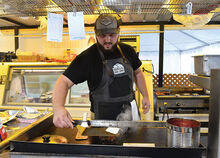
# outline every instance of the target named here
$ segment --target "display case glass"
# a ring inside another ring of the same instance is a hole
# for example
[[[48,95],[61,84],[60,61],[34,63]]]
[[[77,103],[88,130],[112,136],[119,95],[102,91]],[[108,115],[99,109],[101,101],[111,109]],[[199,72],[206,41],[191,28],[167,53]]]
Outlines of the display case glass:
[[[5,91],[6,92],[4,104],[8,105],[12,104],[13,105],[19,105],[23,104],[27,105],[52,105],[52,97],[53,89],[57,80],[59,77],[64,71],[66,67],[42,67],[14,67],[10,69],[9,81],[7,87]],[[89,92],[87,84],[87,82],[83,82],[83,83],[75,85],[69,90],[66,102],[67,105],[76,104],[90,104],[89,99]]]

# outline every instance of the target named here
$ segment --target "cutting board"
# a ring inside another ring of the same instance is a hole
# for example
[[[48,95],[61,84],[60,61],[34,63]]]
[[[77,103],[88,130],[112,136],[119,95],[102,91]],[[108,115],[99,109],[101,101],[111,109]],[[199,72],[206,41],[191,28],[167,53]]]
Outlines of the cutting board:
[[[123,143],[123,146],[127,146],[138,147],[155,147],[155,144],[153,143]]]

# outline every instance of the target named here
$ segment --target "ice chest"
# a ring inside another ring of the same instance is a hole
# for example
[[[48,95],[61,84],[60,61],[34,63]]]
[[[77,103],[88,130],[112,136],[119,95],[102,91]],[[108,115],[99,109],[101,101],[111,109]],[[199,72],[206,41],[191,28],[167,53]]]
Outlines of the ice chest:
[[[194,56],[194,70],[196,74],[201,75],[210,76],[211,69],[216,69],[220,68],[220,55],[201,55],[197,56]]]

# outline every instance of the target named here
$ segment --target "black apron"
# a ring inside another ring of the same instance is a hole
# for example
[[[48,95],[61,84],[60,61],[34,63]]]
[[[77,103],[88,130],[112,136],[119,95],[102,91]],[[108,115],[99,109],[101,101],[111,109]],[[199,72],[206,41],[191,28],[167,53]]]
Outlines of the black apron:
[[[99,50],[103,63],[103,73],[101,81],[99,85],[94,91],[90,92],[92,94],[90,94],[92,98],[94,108],[95,118],[96,119],[116,120],[116,117],[120,114],[123,109],[123,104],[129,104],[130,106],[130,102],[134,99],[133,82],[134,78],[133,73],[133,69],[130,63],[125,59],[124,55],[120,49],[120,46],[119,49],[121,52],[122,56],[123,57],[114,59],[109,60],[105,60],[101,50]]]

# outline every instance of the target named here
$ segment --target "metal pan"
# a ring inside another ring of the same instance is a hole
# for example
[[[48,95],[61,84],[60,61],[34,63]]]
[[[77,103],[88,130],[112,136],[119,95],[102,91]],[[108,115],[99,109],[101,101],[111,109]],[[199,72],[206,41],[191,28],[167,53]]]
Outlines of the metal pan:
[[[198,147],[200,144],[200,122],[199,122],[195,120],[186,119],[178,118],[172,118],[167,120],[167,141],[168,147],[181,147],[185,148],[186,147]]]

